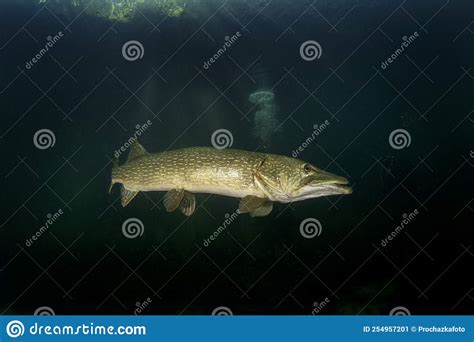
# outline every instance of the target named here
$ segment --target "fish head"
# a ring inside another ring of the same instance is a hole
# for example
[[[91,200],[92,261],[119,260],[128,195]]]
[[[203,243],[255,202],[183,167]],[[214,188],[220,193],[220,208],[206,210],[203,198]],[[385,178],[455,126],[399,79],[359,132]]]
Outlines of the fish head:
[[[289,196],[293,201],[297,201],[324,196],[344,194],[348,194],[352,193],[352,188],[346,184],[350,182],[344,177],[336,175],[318,168],[312,164],[299,160],[298,161],[295,166],[295,171],[289,178],[288,190]]]
[[[272,182],[267,182],[270,186],[270,191],[276,200],[282,202],[291,202],[324,196],[344,194],[348,194],[352,193],[352,188],[346,184],[350,183],[345,177],[339,176],[322,170],[311,164],[301,160],[286,157],[275,163],[273,171],[270,175],[274,175]],[[277,182],[279,190],[276,191]]]

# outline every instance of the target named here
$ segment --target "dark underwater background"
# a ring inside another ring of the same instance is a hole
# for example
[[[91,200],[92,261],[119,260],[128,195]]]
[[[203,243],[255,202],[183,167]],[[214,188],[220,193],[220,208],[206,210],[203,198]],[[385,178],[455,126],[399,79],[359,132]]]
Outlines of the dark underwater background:
[[[44,306],[59,314],[211,314],[214,310],[236,314],[383,314],[402,312],[414,314],[473,314],[473,177],[474,3],[470,1],[187,1],[180,15],[142,10],[126,20],[111,19],[58,2],[23,1],[2,1],[0,8],[0,183],[0,313],[5,314],[31,314]],[[315,125],[330,123],[297,157],[326,170],[349,178],[354,190],[352,195],[312,199],[287,205],[275,204],[271,215],[257,219],[241,214],[207,247],[204,243],[238,207],[238,199],[198,193],[196,213],[188,218],[178,212],[166,213],[161,202],[163,193],[140,193],[126,208],[121,207],[118,185],[109,193],[113,156],[148,119],[152,123],[138,139],[149,152],[192,146],[211,146],[211,135],[221,128],[232,132],[232,148],[289,155],[311,136]],[[256,109],[248,97],[258,90],[270,90],[275,94],[270,114],[255,128]],[[131,62],[125,59],[121,47],[134,39],[143,45],[143,57]],[[320,57],[308,62],[300,54],[300,46],[307,41],[317,41],[322,49]],[[41,150],[34,145],[34,135],[43,128],[54,132],[54,146]],[[410,135],[410,146],[394,149],[388,141],[392,131],[403,128]],[[140,237],[126,238],[121,227],[128,218],[138,218],[143,224]],[[299,225],[309,217],[321,223],[320,235],[305,239]],[[25,65],[60,31],[63,36],[30,69]],[[241,36],[207,69],[203,65],[238,31]],[[384,69],[382,65],[414,31],[419,36]],[[60,209],[63,214],[31,244],[26,243]],[[389,243],[382,243],[415,209],[418,213]],[[260,130],[270,129],[272,134],[263,142],[256,134]]]

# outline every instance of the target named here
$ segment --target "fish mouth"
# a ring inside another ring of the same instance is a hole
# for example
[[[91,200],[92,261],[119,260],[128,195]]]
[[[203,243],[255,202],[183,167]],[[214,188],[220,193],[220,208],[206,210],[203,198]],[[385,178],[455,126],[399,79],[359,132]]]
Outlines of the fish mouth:
[[[322,176],[320,173],[319,177],[312,182],[309,182],[307,185],[308,192],[318,196],[322,196],[344,194],[351,194],[353,190],[351,186],[348,185],[349,181],[347,178],[328,173],[324,173]]]
[[[351,189],[353,188],[348,185],[346,185],[350,182],[346,179],[343,181],[335,181],[327,183],[317,185],[318,190],[327,191],[332,193],[333,194],[350,194],[354,191]]]

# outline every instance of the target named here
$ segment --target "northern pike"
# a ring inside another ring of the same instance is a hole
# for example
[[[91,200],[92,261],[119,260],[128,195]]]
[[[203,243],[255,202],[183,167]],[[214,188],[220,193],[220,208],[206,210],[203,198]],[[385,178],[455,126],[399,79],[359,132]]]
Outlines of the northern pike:
[[[115,183],[121,183],[121,202],[124,207],[141,191],[166,191],[163,201],[166,210],[170,212],[179,208],[184,215],[191,216],[196,206],[195,193],[208,193],[240,198],[239,209],[240,213],[248,213],[252,216],[266,216],[272,211],[273,202],[289,203],[323,196],[352,193],[352,188],[348,186],[348,179],[322,170],[304,161],[280,155],[232,149],[218,149],[211,147],[192,147],[166,151],[159,153],[148,153],[136,140],[131,146],[127,161],[122,166],[114,165],[112,172],[112,180],[110,190]]]

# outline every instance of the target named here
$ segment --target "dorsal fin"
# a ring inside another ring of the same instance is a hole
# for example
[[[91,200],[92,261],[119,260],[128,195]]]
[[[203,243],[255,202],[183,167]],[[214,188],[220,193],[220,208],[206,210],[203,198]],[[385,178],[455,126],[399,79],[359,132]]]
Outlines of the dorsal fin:
[[[128,156],[127,161],[128,162],[138,157],[143,155],[148,154],[148,153],[142,145],[136,140],[135,140],[130,147],[130,151]]]

